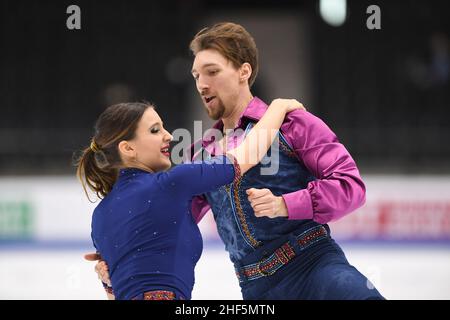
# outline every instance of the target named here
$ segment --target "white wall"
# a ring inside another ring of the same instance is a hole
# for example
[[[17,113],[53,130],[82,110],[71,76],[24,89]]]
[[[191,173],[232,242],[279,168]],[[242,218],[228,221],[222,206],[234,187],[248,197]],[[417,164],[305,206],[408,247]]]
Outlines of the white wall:
[[[403,176],[364,176],[367,189],[367,202],[363,207],[336,222],[330,223],[333,235],[337,240],[371,240],[438,241],[450,243],[450,177],[419,176],[415,177]],[[92,212],[96,204],[89,203],[76,177],[30,177],[0,178],[0,241],[23,237],[21,230],[24,219],[17,219],[17,206],[26,204],[28,212],[28,232],[25,236],[37,241],[58,242],[90,242],[90,224]],[[209,214],[200,225],[205,242],[218,240],[213,217]]]

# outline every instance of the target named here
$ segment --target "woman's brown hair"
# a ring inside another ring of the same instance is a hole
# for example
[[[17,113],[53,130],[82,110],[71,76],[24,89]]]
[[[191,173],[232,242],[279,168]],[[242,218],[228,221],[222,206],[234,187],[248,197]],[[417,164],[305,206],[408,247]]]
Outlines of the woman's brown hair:
[[[130,140],[134,138],[138,124],[144,113],[148,108],[153,108],[154,106],[148,103],[121,103],[108,107],[100,116],[95,125],[95,133],[91,141],[90,146],[83,149],[81,155],[76,161],[77,171],[77,175],[89,200],[90,200],[87,190],[87,187],[94,191],[99,198],[104,198],[111,191],[114,184],[117,180],[119,169],[122,165],[122,160],[119,153],[118,144],[124,140]]]

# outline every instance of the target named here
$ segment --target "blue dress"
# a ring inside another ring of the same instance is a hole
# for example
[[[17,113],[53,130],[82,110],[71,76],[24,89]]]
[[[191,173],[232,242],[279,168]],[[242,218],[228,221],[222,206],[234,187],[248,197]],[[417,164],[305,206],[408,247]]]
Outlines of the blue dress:
[[[94,211],[92,221],[92,242],[108,265],[112,285],[116,299],[130,299],[150,290],[170,290],[180,293],[185,299],[190,299],[194,283],[194,268],[200,257],[203,245],[200,232],[191,215],[191,205],[192,197],[218,188],[233,181],[235,174],[234,166],[224,155],[207,161],[179,165],[167,172],[151,173],[135,168],[122,169],[112,190],[99,204]]]

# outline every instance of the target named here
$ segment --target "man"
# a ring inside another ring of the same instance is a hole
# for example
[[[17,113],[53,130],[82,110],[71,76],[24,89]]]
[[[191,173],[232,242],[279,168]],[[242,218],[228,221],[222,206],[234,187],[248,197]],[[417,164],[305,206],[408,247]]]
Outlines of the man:
[[[280,131],[279,140],[269,153],[278,152],[271,160],[276,162],[276,169],[267,174],[267,165],[262,162],[249,171],[238,181],[197,198],[193,201],[192,213],[197,223],[211,207],[221,237],[234,265],[244,299],[384,299],[361,273],[348,263],[343,252],[330,236],[329,221],[338,219],[363,205],[365,200],[365,187],[355,163],[351,156],[335,135],[320,119],[305,111],[294,111],[287,116]],[[198,33],[189,45],[195,57],[192,69],[193,76],[209,117],[219,121],[213,126],[225,134],[224,141],[227,146],[238,144],[264,113],[267,105],[251,93],[250,89],[255,80],[258,69],[258,52],[253,38],[242,26],[232,23],[219,23]],[[204,154],[213,154],[218,142],[213,139],[203,139],[198,150],[192,148],[192,155],[194,159]],[[107,282],[107,271],[103,261],[96,265],[101,278]]]

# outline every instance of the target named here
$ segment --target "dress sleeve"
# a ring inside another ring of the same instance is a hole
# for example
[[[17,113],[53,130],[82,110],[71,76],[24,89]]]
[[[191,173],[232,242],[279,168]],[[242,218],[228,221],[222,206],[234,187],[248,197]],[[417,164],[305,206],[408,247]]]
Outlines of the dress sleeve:
[[[114,291],[113,288],[106,283],[101,280],[100,281],[106,293],[113,295],[114,295]],[[101,254],[97,247],[93,234],[91,232],[91,237],[93,245],[96,250],[97,255],[98,254]]]
[[[163,190],[179,195],[190,197],[214,190],[224,185],[231,183],[240,178],[240,169],[239,165],[234,157],[230,155],[224,155],[211,158],[208,160],[183,164],[177,166],[171,170],[157,174],[157,181]]]

